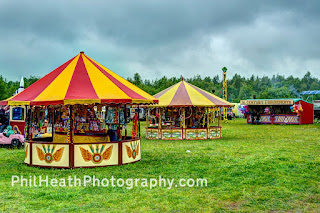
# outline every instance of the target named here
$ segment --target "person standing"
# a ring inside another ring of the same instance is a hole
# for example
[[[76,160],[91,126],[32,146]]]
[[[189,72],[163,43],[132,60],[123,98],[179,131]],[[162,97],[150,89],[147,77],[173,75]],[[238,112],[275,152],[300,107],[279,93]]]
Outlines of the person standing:
[[[7,121],[8,121],[5,115],[5,113],[3,109],[1,109],[0,112],[0,133],[4,131],[3,130],[7,127]]]

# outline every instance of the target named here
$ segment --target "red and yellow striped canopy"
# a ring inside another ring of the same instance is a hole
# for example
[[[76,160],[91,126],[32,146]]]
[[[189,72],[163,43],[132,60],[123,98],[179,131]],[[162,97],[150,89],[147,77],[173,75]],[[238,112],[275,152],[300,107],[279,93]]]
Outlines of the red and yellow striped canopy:
[[[81,53],[68,61],[39,80],[20,93],[6,100],[1,102],[1,104],[12,105],[46,105],[69,104],[111,103],[158,103],[158,100],[108,69],[81,52]]]
[[[182,80],[182,81],[154,95],[155,98],[159,99],[159,104],[154,106],[165,107],[171,106],[174,107],[192,106],[207,107],[229,107],[234,105],[231,103],[212,94]]]

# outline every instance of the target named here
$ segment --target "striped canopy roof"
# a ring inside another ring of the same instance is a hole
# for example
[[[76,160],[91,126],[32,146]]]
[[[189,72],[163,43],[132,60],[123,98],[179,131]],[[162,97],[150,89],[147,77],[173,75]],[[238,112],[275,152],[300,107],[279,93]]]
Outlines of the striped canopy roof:
[[[182,80],[182,81],[154,95],[155,98],[159,99],[159,104],[155,106],[165,107],[170,106],[176,107],[180,106],[190,106],[213,107],[225,107],[234,106],[231,103],[212,94]]]
[[[158,103],[158,100],[108,69],[81,52],[81,53],[68,61],[39,80],[20,93],[6,100],[0,102],[0,104],[11,105],[46,105],[69,104],[111,103]]]

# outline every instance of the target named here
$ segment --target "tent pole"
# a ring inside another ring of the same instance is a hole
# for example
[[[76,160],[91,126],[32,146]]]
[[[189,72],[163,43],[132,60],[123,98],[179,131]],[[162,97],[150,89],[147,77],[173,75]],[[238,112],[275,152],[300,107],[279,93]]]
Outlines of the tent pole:
[[[145,108],[147,109],[146,112],[146,126],[148,129],[149,123],[149,112],[150,108]]]
[[[69,110],[70,114],[69,112],[70,129],[69,132],[70,136],[69,147],[69,168],[74,168],[74,140],[73,142],[74,138],[74,134],[73,117],[73,105],[70,105]]]
[[[73,105],[70,105],[69,110],[70,114],[69,112],[70,120],[69,118],[70,122],[70,134],[69,132],[70,136],[70,142],[68,142],[73,144],[73,134],[74,130],[73,125]]]
[[[141,136],[140,130],[141,132],[140,127],[140,108],[138,104],[138,128],[139,134],[139,139]]]
[[[146,132],[146,138],[149,138],[148,134],[149,122],[149,117],[150,109],[151,108],[147,107],[145,112],[146,114],[146,128],[145,126]]]
[[[209,117],[209,107],[206,108],[207,118],[207,128],[211,127],[210,126]]]
[[[221,111],[220,113],[221,108],[219,108],[218,115],[218,127],[220,127],[221,113]]]
[[[126,126],[127,120],[127,106],[125,103],[124,107],[125,105],[124,115],[126,128],[125,129],[125,136],[124,140],[126,140],[127,136],[127,124]]]
[[[158,121],[159,119],[158,128],[159,132],[158,130],[159,134],[158,132],[159,136],[159,139],[161,139],[161,135],[162,121],[162,108],[159,108],[159,117]]]
[[[122,138],[121,133],[121,129],[120,125],[121,127],[120,118],[121,114],[120,116],[121,112],[120,114],[120,110],[121,108],[119,103],[118,106],[118,132],[117,130],[118,134],[118,136],[117,136],[119,141],[119,139],[122,140],[122,139],[121,136]]]
[[[31,118],[32,120],[31,115],[31,105],[30,107],[26,107],[27,111],[27,120],[26,118],[27,124],[27,131],[26,135],[27,137],[26,139],[30,141],[31,141],[32,137],[32,135],[30,139],[30,132]]]
[[[182,119],[181,117],[182,121],[182,139],[185,139],[185,131],[186,127],[185,118],[185,107],[182,107]]]
[[[52,131],[52,140],[53,142],[54,134],[55,134],[54,125],[56,117],[56,113],[55,106],[51,106],[53,107],[52,122],[51,120],[52,125],[51,123],[52,129],[51,133]]]

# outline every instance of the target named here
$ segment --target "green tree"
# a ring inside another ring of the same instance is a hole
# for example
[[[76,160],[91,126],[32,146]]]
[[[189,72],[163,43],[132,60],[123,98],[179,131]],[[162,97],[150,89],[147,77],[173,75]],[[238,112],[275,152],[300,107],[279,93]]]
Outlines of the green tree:
[[[5,81],[5,80],[1,74],[0,76],[0,100],[3,100],[7,98],[7,85]]]

